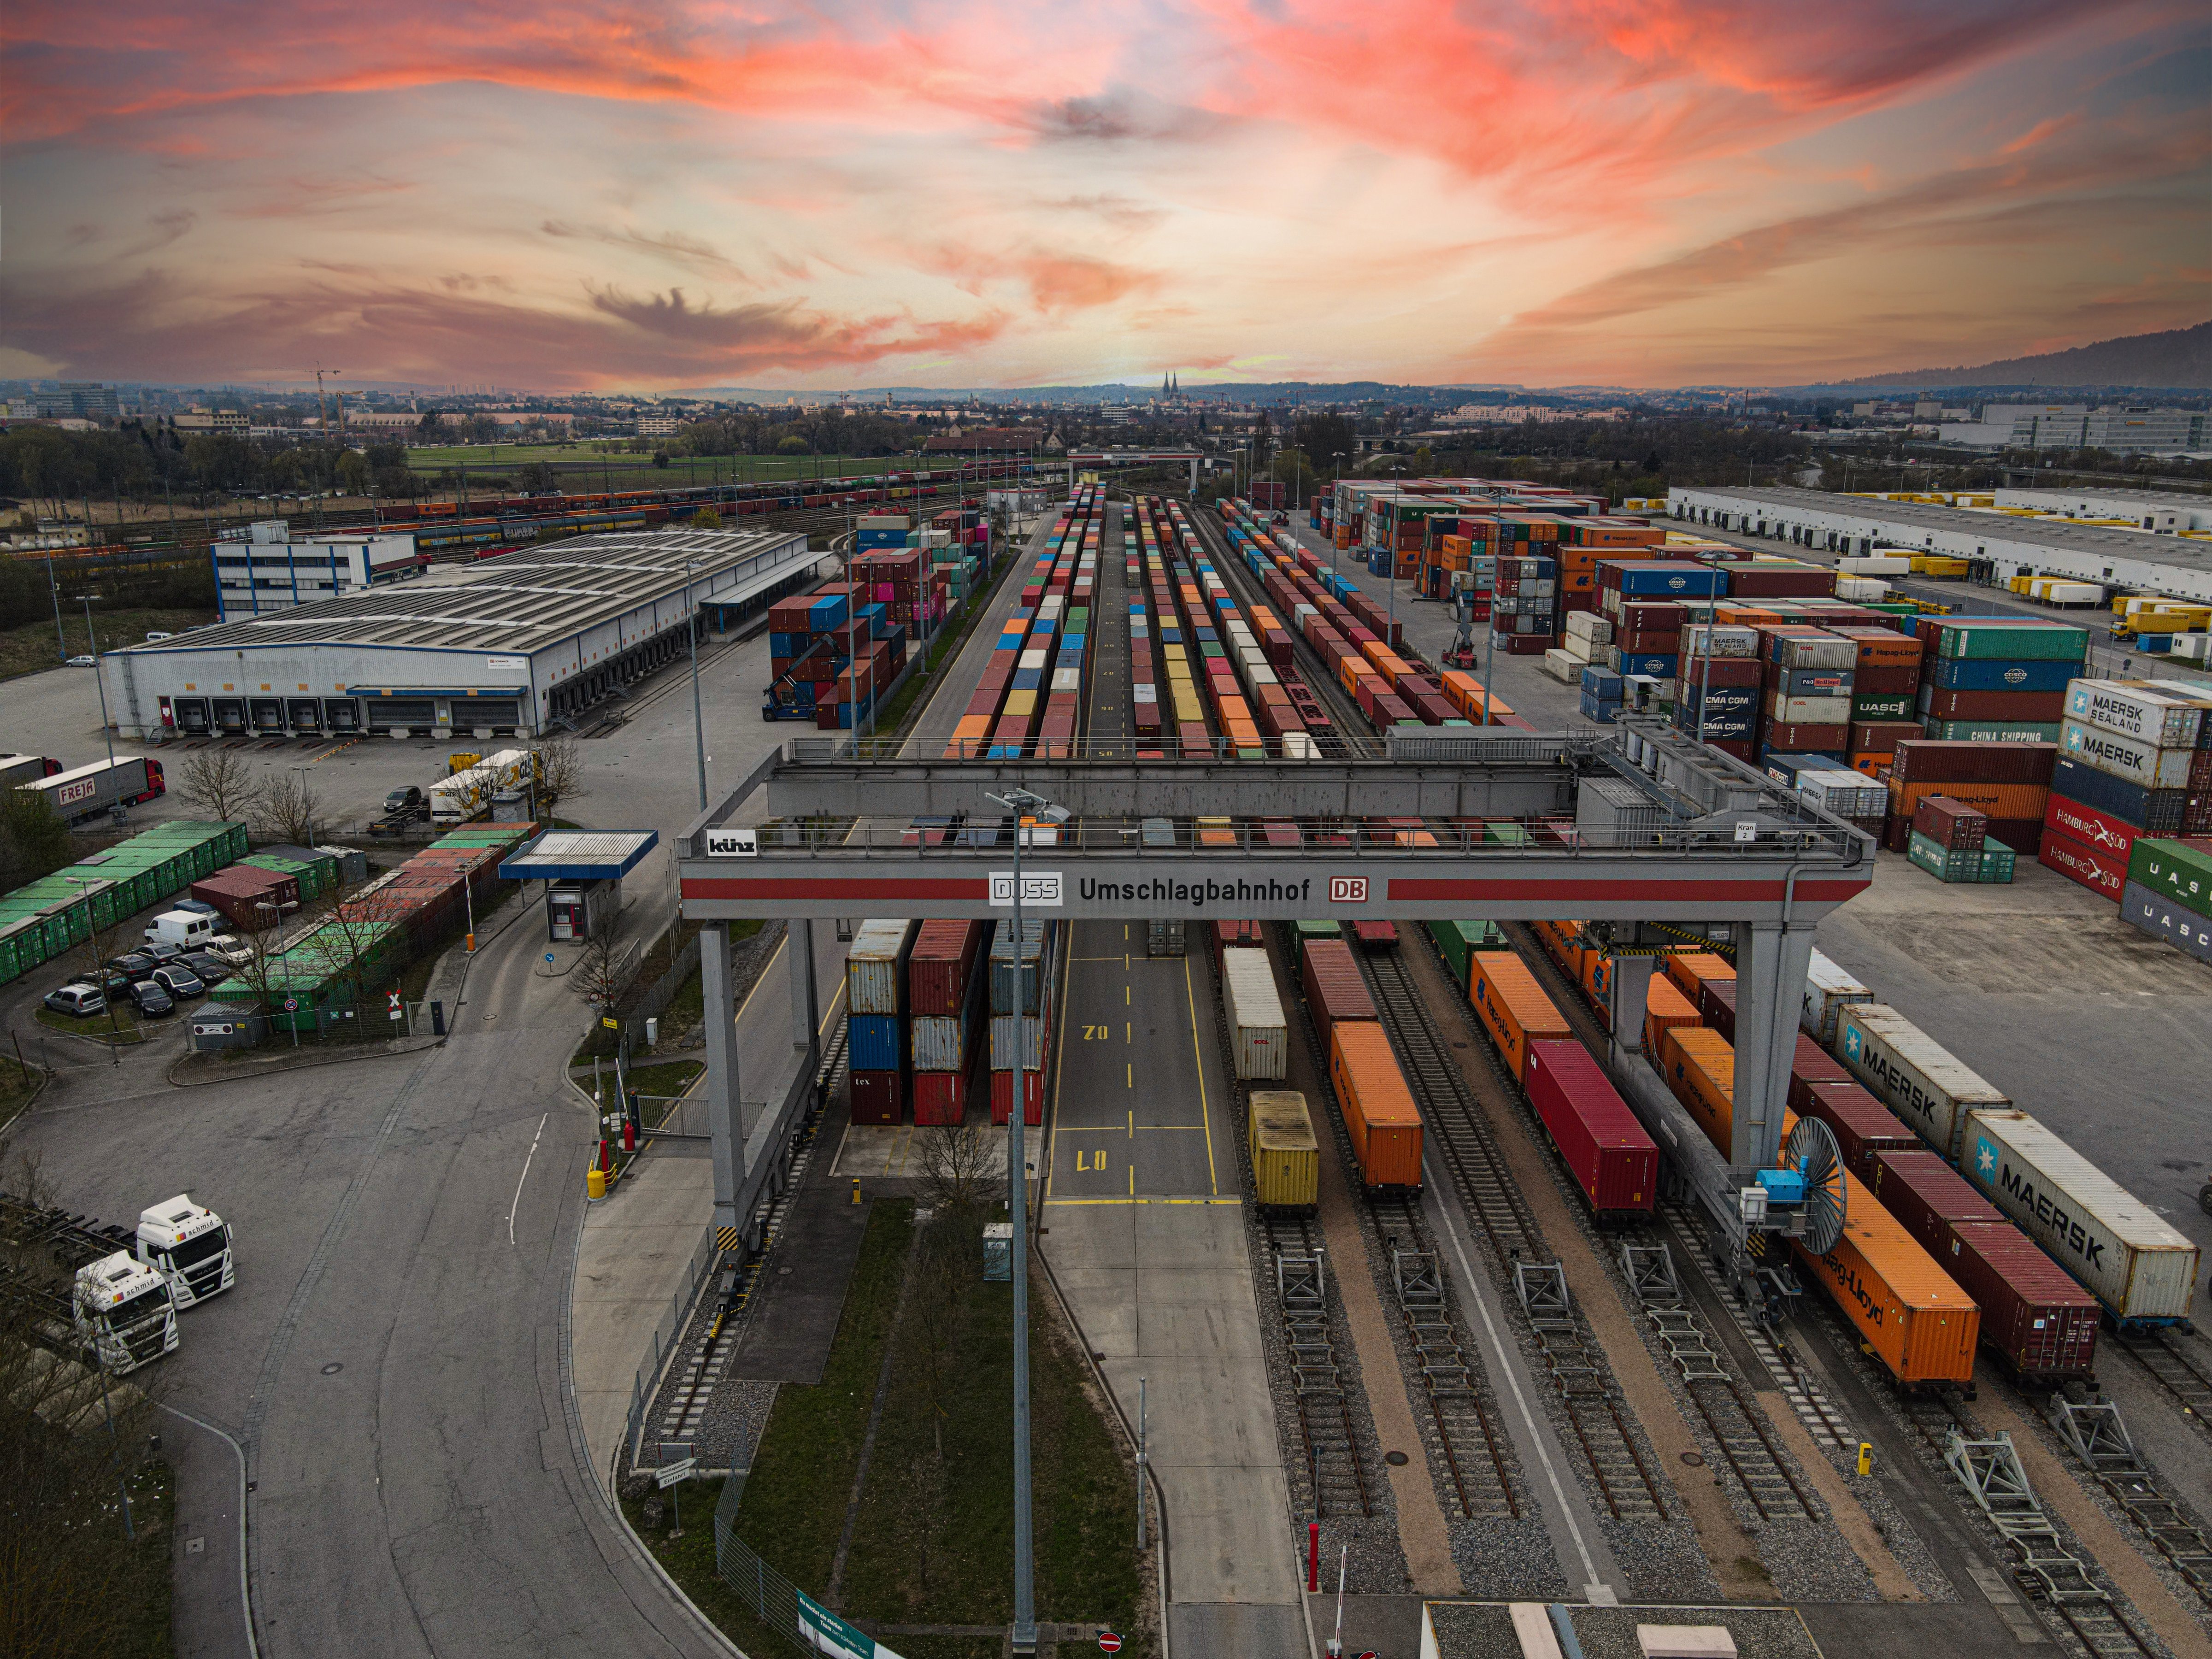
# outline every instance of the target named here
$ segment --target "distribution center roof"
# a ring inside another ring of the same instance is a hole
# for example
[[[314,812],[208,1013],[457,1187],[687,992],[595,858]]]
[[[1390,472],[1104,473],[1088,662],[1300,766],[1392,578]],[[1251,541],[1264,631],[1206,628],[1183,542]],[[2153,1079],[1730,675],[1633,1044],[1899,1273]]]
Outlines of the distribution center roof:
[[[569,880],[582,881],[618,878],[634,868],[658,842],[658,832],[556,831],[544,833],[517,854],[501,861],[500,875],[502,879]]]
[[[606,532],[524,549],[477,564],[439,568],[424,578],[381,584],[362,592],[189,632],[173,640],[125,648],[148,654],[212,647],[346,645],[430,647],[468,651],[526,653],[552,644],[708,577],[787,546],[795,532],[678,530]]]

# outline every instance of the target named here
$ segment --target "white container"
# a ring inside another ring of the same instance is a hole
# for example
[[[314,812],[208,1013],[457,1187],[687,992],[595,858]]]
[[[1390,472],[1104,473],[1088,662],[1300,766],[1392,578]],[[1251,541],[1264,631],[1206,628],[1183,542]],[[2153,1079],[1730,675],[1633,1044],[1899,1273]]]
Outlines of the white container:
[[[1711,655],[1717,659],[1735,658],[1756,658],[1759,653],[1759,635],[1753,629],[1729,625],[1691,624],[1683,629],[1682,650],[1685,656]],[[1705,648],[1710,636],[1711,650]]]
[[[1853,704],[1850,696],[1789,696],[1778,692],[1768,694],[1766,709],[1775,721],[1792,725],[1848,725],[1851,720]]]
[[[1549,676],[1571,686],[1578,684],[1582,668],[1587,665],[1587,659],[1577,657],[1566,648],[1556,647],[1546,650],[1540,660],[1541,670]]]
[[[1887,1005],[1870,1002],[1848,1005],[1840,1009],[1835,1051],[1839,1060],[1938,1152],[1956,1164],[1966,1113],[1974,1109],[2009,1109],[2012,1102]]]
[[[956,1016],[915,1016],[909,1023],[910,1054],[915,1069],[919,1071],[964,1072],[971,1054],[970,1021],[966,1014]]]
[[[1886,599],[1893,590],[1889,581],[1873,577],[1842,575],[1838,578],[1836,596],[1840,599],[1858,604],[1871,604]]]
[[[1288,1040],[1286,1022],[1266,950],[1249,947],[1231,947],[1222,951],[1224,996],[1230,1027],[1235,1076],[1244,1081],[1279,1081],[1286,1079]]]
[[[905,958],[909,936],[915,930],[911,921],[901,920],[865,920],[856,930],[848,955],[846,970],[848,1009],[850,1012],[866,1015],[896,1015],[902,1011],[902,991],[905,977]]]
[[[1603,617],[1593,612],[1577,611],[1569,613],[1566,618],[1565,634],[1568,639],[1587,639],[1593,646],[1601,647],[1610,642],[1613,625]]]
[[[2197,740],[2202,718],[2201,709],[2163,692],[2138,684],[2079,678],[2068,684],[2065,708],[2069,718],[2161,749],[2193,748]]]
[[[1582,635],[1569,635],[1562,647],[1552,647],[1585,664],[1594,662],[1607,653],[1607,647],[1598,641]],[[1574,613],[1580,616],[1588,613]]]
[[[1869,817],[1887,811],[1887,787],[1856,770],[1842,769],[1799,772],[1795,783],[1799,796],[1822,810],[1838,817]]]
[[[1815,948],[1811,953],[1801,1011],[1801,1028],[1825,1048],[1832,1048],[1836,1041],[1839,1017],[1845,1006],[1871,1003],[1875,1000],[1871,990]]]
[[[1967,1113],[1960,1169],[1966,1177],[2120,1320],[2165,1322],[2188,1318],[2200,1262],[2197,1246],[2029,1115],[2019,1110],[1977,1110]]]
[[[2060,752],[2084,765],[2146,788],[2180,788],[2187,787],[2194,748],[2164,748],[2070,718],[2060,726]]]
[[[2058,580],[2051,584],[2046,596],[2050,603],[2060,605],[2080,605],[2101,604],[2106,596],[2102,585],[2077,581]]]
[[[1826,670],[1849,672],[1854,670],[1857,657],[1857,641],[1839,636],[1800,637],[1784,635],[1778,641],[1779,666],[1789,669]]]
[[[1910,556],[1874,555],[1845,556],[1838,559],[1838,568],[1841,571],[1863,576],[1906,575],[1910,574],[1911,567]]]

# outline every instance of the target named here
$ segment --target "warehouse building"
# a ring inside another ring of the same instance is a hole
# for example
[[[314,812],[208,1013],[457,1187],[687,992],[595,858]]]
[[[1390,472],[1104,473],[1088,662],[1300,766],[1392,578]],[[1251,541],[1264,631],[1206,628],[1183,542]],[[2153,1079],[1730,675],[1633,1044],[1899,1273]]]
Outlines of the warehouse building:
[[[693,631],[720,631],[812,580],[821,556],[810,552],[803,532],[679,531],[613,532],[574,538],[252,617],[238,618],[104,655],[100,666],[111,719],[122,736],[155,742],[197,736],[533,736],[574,720],[584,710],[687,650]]]
[[[1696,488],[1669,490],[1669,513],[1679,520],[1852,556],[1892,549],[1945,555],[1966,560],[1970,580],[2002,586],[2019,575],[2058,576],[2142,593],[2212,603],[2212,544],[2167,534],[1912,502],[1898,502],[1792,488]]]
[[[222,532],[210,546],[219,616],[226,622],[258,616],[359,591],[381,582],[413,578],[424,568],[411,532],[348,532],[295,535],[286,520],[276,518]]]

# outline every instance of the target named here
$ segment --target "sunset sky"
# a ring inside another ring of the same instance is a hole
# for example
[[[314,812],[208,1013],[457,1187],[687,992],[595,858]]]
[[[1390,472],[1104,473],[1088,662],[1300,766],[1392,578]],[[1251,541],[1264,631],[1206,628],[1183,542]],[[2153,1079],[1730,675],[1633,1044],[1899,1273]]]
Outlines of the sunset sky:
[[[1990,360],[2204,320],[2212,258],[2206,216],[2212,15],[2202,3],[1995,0],[1306,3],[1304,0],[1020,5],[976,0],[505,4],[15,0],[0,19],[6,54],[0,375],[299,385],[319,361],[351,383],[666,391],[694,386],[1019,386],[1122,380],[1509,380],[1536,385],[1789,381]]]

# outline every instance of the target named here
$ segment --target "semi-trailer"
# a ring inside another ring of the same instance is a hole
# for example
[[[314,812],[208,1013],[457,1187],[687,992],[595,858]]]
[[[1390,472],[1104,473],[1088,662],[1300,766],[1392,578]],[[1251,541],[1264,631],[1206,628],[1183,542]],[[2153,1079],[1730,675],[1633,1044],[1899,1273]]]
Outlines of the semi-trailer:
[[[156,799],[167,793],[162,763],[149,757],[124,757],[26,779],[15,784],[17,788],[42,796],[64,821],[72,824],[86,822],[114,810]]]
[[[0,1246],[5,1246],[5,1260],[0,1260],[0,1291],[24,1314],[36,1339],[51,1350],[112,1376],[128,1374],[174,1350],[179,1342],[173,1296],[166,1275],[136,1258],[131,1238],[118,1229],[98,1227],[78,1216],[10,1195],[0,1194]]]

